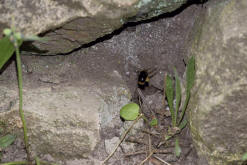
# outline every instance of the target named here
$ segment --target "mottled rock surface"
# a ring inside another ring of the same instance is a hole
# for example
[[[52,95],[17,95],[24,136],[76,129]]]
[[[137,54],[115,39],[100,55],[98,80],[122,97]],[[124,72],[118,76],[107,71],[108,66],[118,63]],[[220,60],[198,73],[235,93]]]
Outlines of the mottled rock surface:
[[[49,38],[49,43],[33,43],[38,48],[43,50],[42,54],[50,54],[67,53],[82,45],[93,41],[100,37],[110,33],[119,28],[124,24],[130,21],[137,21],[147,19],[165,13],[170,12],[175,10],[188,1],[186,0],[153,0],[155,1],[147,0],[126,0],[128,1],[116,0],[111,1],[85,0],[64,1],[56,0],[42,0],[38,1],[20,0],[18,1],[12,0],[0,1],[0,14],[1,18],[0,25],[0,31],[11,25],[11,21],[12,17],[15,18],[14,23],[16,29],[26,34],[42,34]]]
[[[228,0],[221,0],[219,1],[210,1],[207,7],[207,11],[204,17],[200,18],[195,29],[195,38],[191,54],[196,56],[196,85],[193,92],[192,102],[190,108],[190,123],[193,139],[201,156],[207,159],[210,165],[240,165],[243,163],[241,160],[243,153],[246,152],[247,143],[247,131],[246,127],[247,123],[247,71],[247,23],[246,19],[247,15],[247,0],[234,1]]]
[[[32,111],[33,115],[27,112],[28,126],[31,129],[30,134],[32,146],[33,151],[43,160],[55,162],[62,165],[98,165],[100,160],[105,159],[119,137],[120,137],[126,125],[119,119],[119,110],[122,105],[129,101],[130,97],[128,88],[133,94],[137,85],[138,70],[149,68],[158,68],[158,72],[150,81],[150,85],[155,86],[149,88],[146,93],[151,95],[154,103],[161,104],[160,100],[163,94],[153,87],[163,88],[163,82],[165,73],[173,73],[173,67],[176,67],[181,76],[184,72],[185,67],[183,59],[186,61],[187,40],[188,41],[195,19],[199,16],[202,9],[201,5],[193,5],[175,14],[163,16],[164,19],[151,21],[122,29],[121,33],[112,36],[87,48],[78,50],[66,56],[22,56],[24,83],[24,98],[25,110]],[[17,116],[17,83],[14,62],[1,73],[0,80],[0,90],[4,90],[0,97],[3,102],[0,102],[0,111],[15,111],[15,117],[9,112],[4,112],[5,114],[9,113],[8,118],[13,118],[12,122],[20,131],[21,125],[20,120]],[[123,155],[128,152],[133,152],[139,149],[143,150],[143,146],[136,148],[131,144],[124,142],[118,151],[108,163],[110,165],[139,164],[146,156],[145,154],[131,157],[126,159]],[[24,160],[23,153],[23,145],[18,145],[22,139],[17,141],[5,151],[4,161]],[[187,165],[198,165],[196,153],[194,149],[187,154],[186,150],[191,151],[191,148],[182,148],[183,154],[187,155],[186,159],[181,159],[181,162]],[[100,127],[100,140],[96,146],[92,143],[86,144],[87,140],[97,140],[97,137],[84,136],[84,132],[89,129],[89,134],[96,133]],[[87,121],[91,118],[96,122],[93,128],[91,127],[86,128],[83,121]],[[74,133],[71,139],[71,146],[68,146],[68,137],[66,131],[69,134]],[[176,157],[169,158],[164,154],[162,159],[167,160],[175,161]],[[47,139],[51,137],[50,135],[59,141],[51,139],[46,143]],[[52,126],[47,128],[39,127],[40,125],[47,126],[48,124]],[[156,92],[159,94],[159,100],[154,96]],[[189,132],[185,132],[186,138],[190,137]],[[43,133],[41,137],[38,137],[40,129]],[[94,148],[92,155],[87,154]],[[92,116],[82,117],[80,114]],[[50,145],[54,148],[45,148]],[[44,102],[50,103],[45,106]],[[64,146],[62,150],[59,145]],[[49,121],[46,124],[46,117]],[[70,105],[74,109],[69,109]],[[57,134],[61,132],[61,137]],[[20,133],[18,137],[23,137]],[[66,141],[62,141],[63,136]],[[72,146],[76,148],[73,151]],[[77,154],[78,150],[81,155]],[[96,115],[96,119],[92,117]],[[185,146],[189,146],[187,142]],[[75,146],[79,145],[83,147]]]
[[[25,57],[29,60],[23,64],[24,78],[24,86],[23,90],[24,100],[24,110],[27,121],[32,154],[37,155],[44,159],[51,157],[49,160],[58,162],[64,160],[69,162],[79,157],[82,163],[90,161],[89,157],[101,139],[100,136],[100,129],[104,129],[106,124],[109,127],[114,124],[113,120],[117,120],[120,126],[119,113],[119,109],[130,100],[130,94],[120,75],[116,70],[106,73],[102,72],[94,81],[87,79],[79,72],[81,63],[73,63],[73,58],[69,61],[64,61],[63,58],[55,57],[51,59],[45,59],[33,57]],[[1,106],[0,121],[8,125],[8,129],[20,135],[17,137],[22,137],[20,128],[22,127],[21,121],[18,115],[18,107],[17,84],[13,81],[15,74],[14,62],[12,63],[7,70],[1,77],[1,88],[0,92],[1,102]],[[18,160],[22,160],[23,157],[13,157],[9,159],[3,159],[4,162]]]

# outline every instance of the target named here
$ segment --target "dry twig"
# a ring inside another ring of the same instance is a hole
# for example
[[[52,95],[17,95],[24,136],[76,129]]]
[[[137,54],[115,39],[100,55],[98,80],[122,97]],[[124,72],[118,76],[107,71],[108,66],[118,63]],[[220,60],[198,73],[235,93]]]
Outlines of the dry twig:
[[[134,121],[130,127],[126,130],[119,142],[114,149],[102,163],[101,165],[105,164],[105,162],[107,162],[113,155],[116,151],[119,146],[123,141],[127,135],[128,133],[133,127],[137,122],[138,120],[139,122],[139,119],[143,117],[143,114],[140,114],[136,120],[134,120]]]

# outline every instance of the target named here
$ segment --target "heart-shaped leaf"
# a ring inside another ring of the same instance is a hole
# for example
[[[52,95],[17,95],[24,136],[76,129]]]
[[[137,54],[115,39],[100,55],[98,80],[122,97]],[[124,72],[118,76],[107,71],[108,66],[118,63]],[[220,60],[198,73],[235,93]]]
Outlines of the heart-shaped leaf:
[[[140,108],[138,104],[134,103],[130,103],[128,104],[127,104],[121,108],[120,113],[120,115],[123,119],[128,120],[135,120],[139,115],[139,110]]]

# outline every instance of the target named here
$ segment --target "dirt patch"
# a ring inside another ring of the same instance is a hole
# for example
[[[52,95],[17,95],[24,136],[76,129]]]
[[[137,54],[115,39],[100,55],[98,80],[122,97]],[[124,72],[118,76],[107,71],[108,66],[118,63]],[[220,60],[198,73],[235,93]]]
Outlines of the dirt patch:
[[[162,92],[165,74],[173,74],[173,68],[176,67],[181,79],[185,70],[185,64],[187,61],[187,51],[190,34],[195,21],[202,9],[202,5],[193,5],[180,11],[173,13],[139,24],[130,24],[115,33],[96,42],[89,47],[78,50],[68,55],[58,56],[22,56],[24,85],[30,88],[35,88],[41,84],[49,86],[66,83],[75,83],[86,78],[91,80],[91,82],[101,86],[104,90],[104,85],[103,81],[108,79],[110,75],[114,70],[122,76],[127,83],[134,97],[137,86],[138,71],[145,69],[156,68],[156,74],[151,78],[149,87],[143,91],[144,95],[152,108],[159,111],[162,107]],[[158,154],[157,156],[173,164],[198,165],[198,159],[190,137],[189,129],[187,127],[180,136],[180,143],[182,147],[182,154],[180,158],[176,158],[173,153],[165,154]],[[3,151],[2,161],[19,160],[25,157],[23,146],[18,140],[13,145]],[[135,164],[146,158],[146,154],[141,154],[125,157],[126,152],[122,149],[110,160],[110,164]],[[107,155],[104,140],[114,136],[121,136],[113,130],[107,132],[103,129],[101,133],[102,142],[98,144],[97,148],[93,154],[93,158],[103,160]],[[15,72],[14,62],[1,74],[0,81],[7,84],[17,82]],[[159,117],[160,127],[150,131],[162,133],[171,122],[169,117],[165,118],[161,114]],[[147,140],[147,133],[140,133],[133,138],[141,140],[144,144]],[[146,150],[148,145],[135,143],[134,142],[135,150]],[[157,146],[161,139],[151,135],[152,146]],[[174,145],[172,141],[170,144],[164,145],[160,149],[164,150],[168,147]],[[59,70],[55,74],[51,74],[50,70]],[[157,160],[153,160],[153,164],[159,164]],[[115,126],[116,130],[121,128]]]

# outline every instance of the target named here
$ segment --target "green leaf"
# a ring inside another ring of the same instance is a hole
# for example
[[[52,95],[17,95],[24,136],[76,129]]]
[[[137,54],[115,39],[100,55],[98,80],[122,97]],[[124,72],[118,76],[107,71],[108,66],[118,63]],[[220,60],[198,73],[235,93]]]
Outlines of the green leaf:
[[[194,84],[195,76],[195,59],[193,55],[189,60],[188,63],[186,71],[186,92],[190,92],[190,91]]]
[[[0,148],[2,149],[7,147],[12,144],[15,140],[16,137],[13,135],[10,134],[6,135],[0,138]]]
[[[178,138],[176,138],[175,143],[175,153],[176,157],[179,157],[181,153],[181,149],[179,145],[179,141]]]
[[[189,59],[186,71],[186,96],[182,111],[179,122],[177,123],[180,124],[183,118],[189,102],[190,98],[190,92],[194,84],[195,76],[195,60],[193,56]]]
[[[150,126],[154,126],[158,125],[158,120],[155,118],[153,118],[150,123]]]
[[[183,120],[179,125],[179,129],[182,130],[184,127],[185,129],[186,124],[187,126],[187,121],[188,120],[184,119]]]
[[[247,152],[245,153],[244,154],[242,158],[243,161],[246,161],[247,159]]]
[[[0,70],[3,66],[9,59],[11,57],[15,50],[15,48],[11,41],[10,41],[8,37],[5,37],[1,39],[0,42]]]
[[[3,66],[9,59],[13,54],[15,50],[15,48],[13,44],[9,39],[7,36],[3,38],[0,41],[0,70]],[[19,46],[21,46],[22,42],[21,40],[17,41],[19,42]]]
[[[166,78],[166,82],[165,85],[166,83],[165,92],[168,102],[168,105],[171,113],[172,121],[172,126],[174,127],[176,126],[175,113],[174,115],[173,100],[174,96],[173,94],[174,90],[173,89],[173,83],[171,78],[168,74]]]
[[[190,98],[190,93],[189,91],[186,95],[185,103],[184,103],[183,107],[180,118],[179,122],[178,122],[180,126],[180,124],[183,118],[188,105]]]
[[[8,28],[7,28],[3,30],[3,34],[7,36],[10,36],[12,32],[12,30]]]
[[[176,102],[175,117],[175,122],[177,120],[178,114],[179,109],[181,100],[181,86],[180,81],[178,77],[178,73],[177,73],[176,69],[174,69],[175,73],[175,77],[176,81],[175,83],[176,89],[175,87],[176,93]]]
[[[134,103],[130,103],[128,104],[127,104],[121,108],[120,113],[120,115],[123,119],[128,120],[135,120],[139,115],[139,110],[140,108],[138,104]]]
[[[36,165],[40,165],[40,160],[37,156],[35,159]]]

